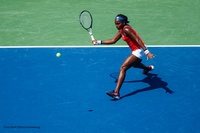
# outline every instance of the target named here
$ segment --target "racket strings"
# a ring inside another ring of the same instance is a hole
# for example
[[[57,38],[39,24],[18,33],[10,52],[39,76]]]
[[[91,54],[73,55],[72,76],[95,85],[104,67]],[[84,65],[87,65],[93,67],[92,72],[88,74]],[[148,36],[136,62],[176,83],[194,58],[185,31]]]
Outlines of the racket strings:
[[[82,13],[80,17],[80,21],[83,27],[87,29],[91,27],[92,21],[92,19],[89,13],[85,12],[86,13]]]

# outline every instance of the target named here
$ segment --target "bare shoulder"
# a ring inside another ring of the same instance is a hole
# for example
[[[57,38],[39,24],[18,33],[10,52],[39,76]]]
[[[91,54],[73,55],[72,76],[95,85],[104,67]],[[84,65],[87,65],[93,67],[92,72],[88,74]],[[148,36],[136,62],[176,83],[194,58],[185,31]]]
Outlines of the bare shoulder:
[[[132,33],[131,27],[129,26],[124,26],[123,31],[124,33],[128,35]]]

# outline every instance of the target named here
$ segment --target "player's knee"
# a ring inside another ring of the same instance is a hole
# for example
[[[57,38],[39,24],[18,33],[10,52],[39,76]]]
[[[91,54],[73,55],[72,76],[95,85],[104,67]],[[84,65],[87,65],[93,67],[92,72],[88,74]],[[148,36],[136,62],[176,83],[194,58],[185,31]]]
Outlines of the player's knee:
[[[123,65],[120,67],[120,71],[126,71],[127,69],[127,67]]]

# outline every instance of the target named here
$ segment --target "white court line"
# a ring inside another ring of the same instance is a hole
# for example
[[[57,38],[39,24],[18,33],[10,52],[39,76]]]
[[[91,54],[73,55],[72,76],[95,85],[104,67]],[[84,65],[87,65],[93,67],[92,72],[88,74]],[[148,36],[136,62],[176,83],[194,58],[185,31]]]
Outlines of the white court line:
[[[0,46],[0,48],[109,48],[109,47],[113,48],[128,47],[128,45],[93,45],[89,46]],[[200,45],[147,45],[147,47],[200,47]]]

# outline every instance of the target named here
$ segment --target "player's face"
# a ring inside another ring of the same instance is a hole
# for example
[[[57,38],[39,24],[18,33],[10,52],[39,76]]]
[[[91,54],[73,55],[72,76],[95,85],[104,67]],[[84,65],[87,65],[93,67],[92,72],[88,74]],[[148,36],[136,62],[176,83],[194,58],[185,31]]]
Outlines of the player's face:
[[[119,20],[115,20],[115,25],[118,30],[122,29],[124,25],[124,23]]]

